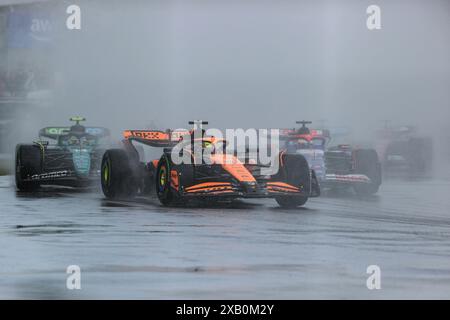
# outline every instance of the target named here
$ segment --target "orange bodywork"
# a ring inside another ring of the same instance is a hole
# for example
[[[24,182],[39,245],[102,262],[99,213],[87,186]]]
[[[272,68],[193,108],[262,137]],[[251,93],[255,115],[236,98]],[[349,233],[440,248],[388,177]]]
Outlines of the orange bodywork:
[[[268,182],[267,184],[267,188],[269,191],[290,192],[300,192],[300,188],[296,187],[284,182]]]
[[[201,189],[205,188],[216,187],[231,186],[231,183],[229,182],[204,182],[206,183],[202,183],[191,186],[186,188],[185,190],[188,191],[192,191],[196,189]]]
[[[184,190],[188,193],[198,193],[205,192],[212,193],[210,192],[219,193],[230,193],[234,192],[232,185],[230,182],[207,182],[205,183],[201,183],[187,188]]]
[[[123,137],[127,139],[132,138],[137,138],[149,140],[170,140],[170,135],[167,133],[159,131],[138,130],[127,130],[123,132]]]
[[[170,173],[170,181],[171,185],[174,189],[178,190],[179,186],[179,179],[178,172],[175,170],[171,170]]]
[[[173,130],[175,131],[171,131],[170,136],[172,141],[177,141],[181,140],[186,137],[190,135],[190,131],[186,130]]]
[[[301,138],[310,141],[315,138],[321,138],[326,139],[324,138],[329,138],[329,134],[328,131],[321,130],[311,129],[309,134],[307,133],[297,133],[295,129],[280,129],[280,135],[288,138],[295,139],[299,139]]]
[[[156,160],[152,160],[152,165],[153,163],[154,168],[158,168],[157,167],[159,163],[159,160],[155,159]]]
[[[256,182],[256,180],[253,176],[243,164],[234,155],[224,154],[211,154],[211,159],[214,164],[220,164],[223,168],[225,170],[229,173],[240,182]]]
[[[202,188],[197,190],[185,191],[188,193],[205,193],[207,192],[208,194],[215,193],[232,193],[235,191],[230,187],[213,187],[209,188]]]

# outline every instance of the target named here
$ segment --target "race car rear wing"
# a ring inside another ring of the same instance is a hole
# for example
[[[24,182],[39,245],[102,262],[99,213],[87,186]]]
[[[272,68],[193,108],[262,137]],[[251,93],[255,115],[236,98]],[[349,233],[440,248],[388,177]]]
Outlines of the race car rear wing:
[[[127,140],[132,141],[136,141],[150,146],[157,147],[173,147],[182,140],[185,136],[189,136],[190,132],[187,130],[168,130],[164,131],[158,130],[127,130],[123,132],[123,137]]]
[[[39,132],[39,136],[47,138],[56,140],[59,136],[67,134],[70,130],[70,127],[44,127],[46,128],[42,128]],[[100,138],[110,136],[110,132],[107,128],[99,127],[86,127],[85,130],[87,134]]]
[[[293,139],[298,138],[304,136],[304,134],[299,134],[296,129],[279,129],[279,133],[280,139]],[[317,138],[330,139],[330,133],[328,130],[324,129],[311,129],[309,135],[313,138]]]

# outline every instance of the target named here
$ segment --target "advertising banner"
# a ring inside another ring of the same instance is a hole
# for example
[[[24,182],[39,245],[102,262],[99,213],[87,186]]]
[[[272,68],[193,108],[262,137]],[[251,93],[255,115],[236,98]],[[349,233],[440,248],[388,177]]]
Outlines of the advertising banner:
[[[42,10],[36,10],[31,7],[27,7],[28,8],[13,9],[12,8],[8,15],[7,30],[7,46],[10,48],[28,48],[48,46],[52,43],[52,20],[49,13]]]

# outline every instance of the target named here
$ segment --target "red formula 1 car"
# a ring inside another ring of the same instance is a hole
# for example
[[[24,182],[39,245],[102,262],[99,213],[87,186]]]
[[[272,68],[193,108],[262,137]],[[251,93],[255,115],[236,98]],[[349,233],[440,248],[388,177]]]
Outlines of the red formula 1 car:
[[[189,200],[214,201],[241,198],[274,198],[282,207],[296,207],[305,204],[308,198],[319,196],[320,192],[318,182],[314,172],[310,169],[304,156],[284,153],[279,154],[280,165],[277,174],[267,175],[262,174],[263,166],[254,161],[240,161],[234,154],[223,152],[227,144],[225,140],[206,135],[203,129],[195,128],[190,131],[182,131],[128,130],[124,132],[123,148],[107,150],[104,155],[101,168],[101,180],[103,192],[107,198],[115,199],[132,198],[136,196],[149,196],[155,193],[164,206],[186,204]],[[151,161],[143,161],[139,154],[137,146],[140,143],[148,146],[164,148],[160,159]],[[175,146],[179,155],[190,158],[189,163],[177,163],[173,160]],[[194,147],[200,145],[204,156],[200,160],[196,159]],[[207,123],[202,121],[199,125]]]

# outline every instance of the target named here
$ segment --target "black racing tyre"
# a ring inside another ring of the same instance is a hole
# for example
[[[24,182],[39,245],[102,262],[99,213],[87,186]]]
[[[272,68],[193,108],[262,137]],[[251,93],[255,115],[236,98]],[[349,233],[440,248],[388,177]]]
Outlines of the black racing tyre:
[[[298,187],[302,187],[306,194],[309,194],[311,190],[311,175],[309,165],[305,157],[299,154],[283,154],[280,165],[279,177],[285,182]],[[274,198],[280,206],[287,208],[293,208],[304,205],[308,201],[308,196],[281,196]]]
[[[157,167],[155,176],[156,190],[157,196],[160,202],[165,206],[169,206],[174,204],[176,199],[174,193],[171,188],[170,183],[170,172],[172,164],[169,157],[167,155],[163,155],[159,161]]]
[[[379,188],[381,184],[381,167],[379,161],[378,156],[375,150],[371,149],[359,149],[354,151],[355,167],[355,173],[359,174],[363,174],[371,179],[371,184],[358,184],[354,186],[355,192],[359,195],[372,195],[378,192]]]
[[[105,152],[102,159],[101,170],[101,184],[104,195],[109,199],[124,200],[132,198],[136,195],[138,189],[131,160],[129,158],[125,150],[121,149],[110,149]]]
[[[281,207],[286,208],[295,208],[301,206],[302,206],[307,202],[308,198],[309,197],[303,196],[281,196],[283,197],[279,197],[275,198],[277,202]]]
[[[35,181],[25,181],[33,176],[33,175],[42,173],[42,155],[41,148],[37,145],[19,145],[16,147],[15,166],[15,180],[17,189],[23,191],[33,191],[39,187],[39,182]]]

